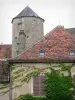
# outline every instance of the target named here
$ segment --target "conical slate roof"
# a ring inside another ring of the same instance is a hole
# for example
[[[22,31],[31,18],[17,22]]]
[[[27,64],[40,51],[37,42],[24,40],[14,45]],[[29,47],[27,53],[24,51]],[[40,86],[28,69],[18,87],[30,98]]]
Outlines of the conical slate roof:
[[[17,18],[26,17],[37,17],[42,19],[42,18],[37,15],[28,5],[26,8],[25,8],[15,17],[13,19]],[[43,19],[43,20],[44,20],[45,19]]]

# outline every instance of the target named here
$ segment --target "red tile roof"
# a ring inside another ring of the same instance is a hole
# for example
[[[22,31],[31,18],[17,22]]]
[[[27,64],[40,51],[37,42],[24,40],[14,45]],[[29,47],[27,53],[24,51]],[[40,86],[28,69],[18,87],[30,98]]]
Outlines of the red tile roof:
[[[1,59],[11,58],[11,55],[12,45],[3,44],[5,45],[1,44],[0,47],[0,59],[3,60]]]
[[[68,59],[75,59],[75,56],[70,56],[69,53],[71,50],[75,50],[75,43],[70,34],[61,26],[58,26],[55,28],[41,39],[41,40],[36,43],[32,47],[25,51],[15,58],[12,59],[17,60],[38,60],[40,59],[45,60],[53,60]],[[39,53],[41,50],[44,52],[44,56],[40,56]]]

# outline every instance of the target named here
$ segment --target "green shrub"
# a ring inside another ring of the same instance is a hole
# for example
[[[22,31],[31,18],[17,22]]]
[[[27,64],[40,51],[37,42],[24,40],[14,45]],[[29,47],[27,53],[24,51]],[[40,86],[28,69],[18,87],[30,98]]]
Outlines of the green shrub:
[[[46,78],[45,89],[46,87],[45,91],[47,100],[72,100],[72,92],[69,90],[71,89],[73,85],[72,86],[72,81],[71,77],[62,75],[60,75],[60,73],[56,71],[52,71],[51,73],[47,73],[46,76]]]
[[[44,97],[39,96],[41,97],[33,97],[33,100],[46,100],[46,98]]]
[[[46,98],[44,97],[39,96],[41,97],[35,96],[37,97],[35,97],[30,94],[26,94],[22,96],[20,96],[17,98],[13,100],[46,100]]]
[[[33,96],[30,94],[26,94],[19,99],[23,100],[33,100]]]

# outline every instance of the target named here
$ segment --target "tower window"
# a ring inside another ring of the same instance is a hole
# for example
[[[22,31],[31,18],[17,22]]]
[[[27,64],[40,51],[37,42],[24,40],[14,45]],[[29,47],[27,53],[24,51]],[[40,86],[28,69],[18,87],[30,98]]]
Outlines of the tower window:
[[[20,30],[20,32],[24,32],[24,30]]]
[[[19,22],[18,25],[22,25],[22,22]]]
[[[19,35],[24,35],[24,30],[20,30]]]
[[[19,45],[19,43],[16,44]]]
[[[29,37],[28,35],[27,38]]]
[[[14,38],[17,39],[17,37]]]
[[[71,56],[75,56],[75,50],[71,50],[69,55]]]
[[[25,36],[26,38],[26,33]]]
[[[16,50],[17,56],[19,54],[19,50]]]

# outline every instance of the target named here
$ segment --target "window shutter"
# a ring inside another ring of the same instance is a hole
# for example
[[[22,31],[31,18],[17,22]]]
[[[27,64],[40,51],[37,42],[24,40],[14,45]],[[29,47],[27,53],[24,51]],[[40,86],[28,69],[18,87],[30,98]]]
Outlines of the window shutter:
[[[44,86],[45,76],[41,75],[39,76],[37,76],[33,78],[33,95],[36,96],[43,96],[44,94]]]

